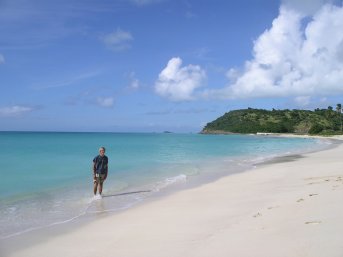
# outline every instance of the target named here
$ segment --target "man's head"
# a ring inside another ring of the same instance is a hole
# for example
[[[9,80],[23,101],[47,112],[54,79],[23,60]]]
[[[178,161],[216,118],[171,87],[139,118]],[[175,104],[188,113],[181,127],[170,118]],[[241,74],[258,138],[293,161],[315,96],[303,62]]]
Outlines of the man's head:
[[[105,147],[100,147],[99,150],[100,156],[104,156],[105,152]]]

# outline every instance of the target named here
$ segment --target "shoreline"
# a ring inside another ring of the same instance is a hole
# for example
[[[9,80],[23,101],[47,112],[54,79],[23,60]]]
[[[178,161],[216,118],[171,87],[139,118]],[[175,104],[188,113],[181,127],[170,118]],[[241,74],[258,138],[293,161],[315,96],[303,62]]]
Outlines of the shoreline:
[[[299,140],[305,145],[298,148],[293,146],[297,141],[279,139],[274,137],[269,139],[250,135],[242,137],[257,141],[262,143],[261,152],[259,152],[259,148],[252,144],[253,150],[255,146],[257,151],[251,151],[250,154],[230,155],[213,154],[202,160],[187,163],[183,165],[179,164],[159,167],[162,173],[169,169],[169,176],[162,176],[158,179],[147,181],[147,183],[136,184],[125,181],[125,179],[110,177],[106,184],[104,194],[111,196],[122,195],[118,197],[111,197],[103,199],[106,208],[103,210],[94,208],[92,201],[92,195],[87,185],[81,183],[83,180],[78,184],[74,182],[74,188],[78,187],[74,192],[66,191],[58,191],[58,188],[44,191],[42,195],[47,194],[51,196],[52,201],[39,202],[39,194],[33,195],[31,205],[38,201],[37,212],[26,220],[25,217],[25,211],[30,209],[30,203],[23,206],[16,204],[9,205],[7,209],[10,214],[12,210],[21,210],[22,215],[14,213],[24,225],[16,224],[16,219],[6,215],[2,219],[3,229],[0,234],[0,244],[2,239],[8,238],[53,226],[73,220],[69,223],[71,223],[83,216],[90,216],[97,212],[106,212],[113,213],[119,210],[130,208],[134,205],[141,201],[146,202],[151,196],[153,199],[176,191],[199,186],[203,184],[210,183],[222,177],[239,172],[243,172],[252,168],[258,163],[267,161],[277,156],[285,155],[291,153],[297,154],[312,151],[314,147],[316,151],[329,147],[329,140],[319,140],[313,145],[313,140]],[[279,142],[279,141],[291,150],[277,150],[283,148],[278,146],[274,150],[268,151],[264,151],[263,145],[269,142]],[[53,207],[55,201],[60,208],[51,209],[47,208],[48,205]],[[68,205],[70,206],[77,206],[75,209],[63,207]],[[44,215],[44,209],[48,210],[48,215]],[[117,191],[122,185],[123,189]],[[57,213],[56,218],[54,218],[54,213]],[[139,194],[132,194],[136,192]]]
[[[321,151],[334,147],[336,143],[331,142],[325,138],[324,143],[316,143],[315,149],[306,148],[289,152],[283,152],[272,154],[251,156],[242,158],[237,158],[233,156],[227,157],[223,157],[211,158],[210,161],[200,162],[198,170],[194,175],[180,170],[179,174],[174,177],[169,177],[153,184],[148,184],[137,187],[133,187],[125,191],[120,191],[113,193],[104,193],[102,201],[102,207],[98,207],[90,195],[89,198],[82,198],[82,201],[88,202],[81,212],[63,219],[57,220],[49,224],[43,224],[19,231],[14,232],[0,237],[0,246],[2,240],[5,240],[18,237],[25,237],[25,234],[40,234],[40,231],[50,230],[58,226],[63,226],[67,224],[73,227],[82,226],[83,223],[91,221],[98,218],[98,213],[103,213],[103,215],[114,215],[119,212],[126,211],[134,206],[144,204],[147,202],[164,197],[179,191],[198,187],[207,184],[212,183],[221,178],[234,174],[248,171],[257,166],[270,163],[283,161],[289,158],[289,154],[294,155],[299,155],[312,152]],[[116,197],[112,198],[112,196],[120,196],[127,195],[137,196],[141,200],[130,200],[130,202],[123,202],[117,203]],[[260,136],[252,135],[255,138]],[[55,229],[60,231],[62,229]],[[325,143],[326,141],[331,143]]]
[[[251,182],[257,171],[267,180],[264,183],[270,179],[275,177],[276,174],[268,173],[270,177],[265,174],[263,170],[269,171],[272,169],[276,169],[277,166],[292,166],[288,169],[298,169],[297,165],[293,166],[297,163],[306,162],[314,156],[312,155],[327,155],[327,152],[343,151],[343,147],[340,143],[336,148],[332,148],[312,153],[307,153],[299,159],[297,156],[290,158],[292,160],[275,160],[270,163],[266,162],[261,165],[257,165],[257,168],[240,173],[237,173],[226,176],[212,182],[200,185],[195,187],[187,188],[166,195],[162,197],[154,197],[146,202],[137,204],[137,205],[128,209],[107,215],[98,220],[90,221],[89,224],[84,224],[78,227],[73,225],[70,227],[50,228],[44,231],[51,235],[39,244],[27,242],[26,245],[21,245],[22,250],[14,251],[12,255],[11,254],[12,250],[10,248],[6,256],[44,256],[44,251],[52,252],[58,256],[62,255],[69,256],[90,256],[80,248],[81,254],[78,254],[78,247],[69,246],[75,255],[72,255],[67,252],[62,252],[58,249],[57,249],[61,242],[68,244],[67,242],[76,240],[75,243],[77,245],[82,244],[82,239],[80,242],[77,238],[83,237],[85,233],[91,237],[95,233],[96,237],[102,237],[100,231],[94,230],[94,227],[104,226],[105,234],[116,237],[120,242],[120,235],[126,237],[131,237],[135,238],[135,231],[131,231],[131,233],[125,231],[125,223],[131,228],[132,223],[128,222],[126,215],[130,217],[135,216],[140,212],[144,219],[140,222],[139,218],[136,220],[129,219],[131,222],[139,224],[144,227],[150,224],[156,232],[151,240],[158,235],[161,237],[160,242],[163,239],[168,240],[169,236],[163,228],[159,228],[159,224],[151,224],[151,220],[145,216],[153,215],[155,217],[157,213],[162,212],[164,218],[169,215],[165,212],[164,208],[171,208],[176,217],[169,217],[172,224],[184,223],[182,221],[183,213],[193,212],[189,209],[197,206],[198,205],[202,205],[201,210],[207,208],[213,204],[210,197],[203,193],[210,191],[210,193],[224,199],[226,197],[221,195],[221,190],[227,194],[229,199],[232,194],[236,195],[246,201],[244,197],[244,193],[239,190],[225,189],[222,188],[225,183],[232,185],[232,181],[241,180],[238,178],[247,179]],[[204,220],[215,220],[218,215],[221,216],[223,206],[214,205],[213,212],[208,213],[206,212],[200,216],[206,216]],[[200,218],[195,216],[193,221],[189,216],[188,219],[193,226],[188,232],[196,237],[202,235],[201,231],[196,232],[203,223],[196,222]],[[103,254],[100,256],[114,256],[108,247],[107,252],[102,250],[102,245],[96,242],[94,248],[98,249]],[[149,256],[166,256],[164,252],[159,252],[159,255],[154,255],[154,249],[147,249],[144,243],[139,246],[147,252]],[[143,256],[132,252],[130,253],[118,253],[118,256]],[[184,202],[187,198],[189,206],[182,204],[180,209],[179,202]],[[197,202],[196,206],[192,205],[190,197],[193,199]],[[238,208],[239,213],[238,217],[245,218],[241,216],[244,212]],[[183,251],[190,251],[186,245],[182,246]],[[116,229],[119,226],[122,230],[117,236]],[[260,217],[262,212],[257,212],[254,218]],[[178,255],[178,251],[174,251],[175,255],[170,256],[187,256],[185,255]],[[214,227],[205,225],[207,229],[211,230]],[[110,232],[108,227],[113,227],[113,234]],[[182,242],[183,235],[179,235],[182,237],[176,240]],[[166,244],[166,253],[170,250]],[[196,255],[199,256],[213,256],[209,254],[210,255]],[[109,240],[116,244],[118,241]],[[12,244],[16,244],[15,240],[12,240]],[[237,252],[237,256],[244,256],[246,255],[241,255]],[[190,224],[182,224],[187,227]],[[192,244],[188,247],[192,249]],[[35,234],[40,235],[39,231]],[[219,226],[220,222],[218,220],[219,224],[214,224]],[[156,219],[162,218],[157,216]],[[26,238],[25,234],[22,238]],[[84,245],[88,247],[88,243]],[[93,255],[97,255],[96,251]],[[223,212],[226,213],[227,209]],[[218,256],[223,256],[219,254]],[[292,256],[296,255],[288,255]]]
[[[313,135],[303,134],[285,133],[258,133],[255,135],[266,136],[284,137],[295,138],[309,138],[326,139],[339,140],[343,140],[343,135],[333,135],[327,136]]]

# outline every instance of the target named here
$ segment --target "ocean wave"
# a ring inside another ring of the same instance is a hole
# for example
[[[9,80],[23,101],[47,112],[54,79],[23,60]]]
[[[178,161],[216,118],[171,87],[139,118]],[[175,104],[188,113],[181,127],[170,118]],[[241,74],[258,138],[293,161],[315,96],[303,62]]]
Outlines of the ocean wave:
[[[164,179],[163,181],[157,182],[154,186],[152,190],[154,192],[158,192],[163,189],[174,184],[179,183],[185,183],[187,180],[187,175],[183,174],[182,174],[176,176]]]

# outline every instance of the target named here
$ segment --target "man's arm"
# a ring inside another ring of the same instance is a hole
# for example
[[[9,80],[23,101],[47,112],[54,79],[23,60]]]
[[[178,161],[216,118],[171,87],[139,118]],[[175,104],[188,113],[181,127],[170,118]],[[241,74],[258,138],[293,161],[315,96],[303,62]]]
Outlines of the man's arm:
[[[96,164],[93,160],[93,178],[95,181],[96,177]]]
[[[108,172],[108,160],[107,158],[106,168],[104,180],[107,178]]]

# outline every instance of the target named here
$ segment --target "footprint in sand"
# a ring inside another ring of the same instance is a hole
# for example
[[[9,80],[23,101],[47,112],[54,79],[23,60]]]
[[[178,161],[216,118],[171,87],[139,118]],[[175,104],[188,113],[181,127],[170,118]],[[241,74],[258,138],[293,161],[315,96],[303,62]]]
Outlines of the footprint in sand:
[[[309,194],[310,197],[318,195],[319,194],[313,193],[315,194]]]
[[[338,182],[343,181],[343,176],[339,176],[335,175],[335,176],[316,177],[313,177],[305,178],[305,180],[310,180],[311,182],[307,184],[309,185],[318,184],[332,181],[336,181]]]
[[[307,221],[309,222],[305,222],[305,224],[317,225],[323,222],[319,221]]]
[[[336,188],[340,187],[340,185],[333,185],[332,188],[332,190],[336,190]]]
[[[252,216],[255,218],[262,216],[262,214],[258,212],[258,213]]]
[[[311,185],[315,184],[319,184],[327,182],[330,182],[330,179],[324,179],[326,180],[317,181],[309,183],[307,184]]]
[[[311,197],[316,196],[320,194],[314,193],[313,193],[308,195]],[[299,202],[306,201],[302,198],[301,198],[296,201]]]
[[[276,208],[279,208],[281,206],[272,206],[267,208],[269,210]]]

